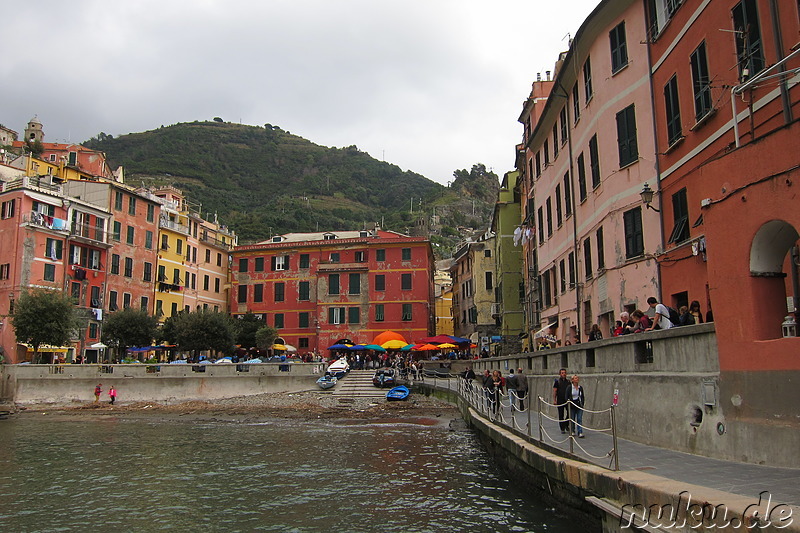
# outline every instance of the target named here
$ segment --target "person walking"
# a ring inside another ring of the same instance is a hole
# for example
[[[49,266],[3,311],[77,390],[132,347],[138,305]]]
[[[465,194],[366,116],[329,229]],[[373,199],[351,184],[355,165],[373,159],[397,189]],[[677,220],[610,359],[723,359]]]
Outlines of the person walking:
[[[108,393],[110,400],[110,404],[114,406],[115,402],[117,396],[117,392],[113,385],[108,389]]]
[[[559,377],[554,381],[553,388],[553,403],[557,406],[559,422],[559,426],[562,434],[566,433],[569,427],[569,420],[567,416],[567,408],[566,404],[567,398],[567,391],[570,385],[570,381],[567,378],[567,372],[565,368],[561,368],[559,372]]]
[[[516,380],[516,394],[519,401],[519,410],[524,412],[525,408],[524,403],[527,396],[528,389],[528,385],[527,378],[523,373],[523,368],[518,368],[515,380]]]
[[[584,438],[582,422],[582,418],[585,399],[583,388],[579,383],[579,378],[576,374],[571,377],[571,384],[566,395],[569,403],[569,417],[571,421],[571,435],[577,434],[578,438]]]
[[[100,382],[95,388],[94,392],[95,398],[95,403],[99,402],[101,393],[102,393],[102,385]]]
[[[515,403],[517,384],[517,379],[514,374],[514,370],[515,369],[511,368],[506,378],[506,389],[508,393],[511,408],[513,413]]]

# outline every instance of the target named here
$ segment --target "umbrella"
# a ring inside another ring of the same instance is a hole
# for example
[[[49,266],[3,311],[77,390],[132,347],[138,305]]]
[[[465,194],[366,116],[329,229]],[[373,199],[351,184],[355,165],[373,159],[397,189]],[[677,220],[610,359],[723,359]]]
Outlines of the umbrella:
[[[360,350],[365,350],[367,349],[365,345],[354,345],[349,349],[356,351],[354,350],[362,351]]]
[[[555,322],[545,326],[539,330],[534,334],[534,339],[542,338],[546,336],[550,328],[557,327],[557,322]]]
[[[374,344],[366,344],[368,345],[364,345],[365,349],[372,350],[380,352],[384,352],[387,350],[382,347],[378,345]]]
[[[351,346],[343,344],[335,344],[326,348],[329,350],[348,350],[352,347]]]
[[[418,346],[414,348],[413,349],[417,351],[432,351],[437,350],[440,348],[436,346],[428,343],[429,344],[424,344],[420,346]]]
[[[466,344],[471,342],[470,339],[453,336],[447,336],[452,340],[448,341],[457,344]]]
[[[446,342],[446,343],[439,344],[438,347],[441,349],[450,349],[458,347],[454,344]]]
[[[108,348],[108,346],[101,342],[98,342],[89,346],[92,349],[103,349]]]
[[[401,348],[399,348],[403,351],[409,351],[416,348],[417,346],[421,346],[421,344],[409,344],[405,346],[404,346]]]
[[[389,340],[382,343],[381,346],[386,349],[397,350],[402,348],[408,344],[404,340],[392,339],[394,340]]]
[[[291,352],[297,352],[297,348],[295,346],[288,344],[284,344],[286,351]]]
[[[427,337],[419,340],[420,343],[430,343],[435,344],[446,343],[450,343],[454,342],[453,337],[446,335],[442,334],[432,337]]]
[[[405,339],[402,335],[393,331],[384,331],[384,332],[375,337],[373,341],[373,344],[384,346],[387,341],[394,340],[402,341],[403,345],[408,344]]]
[[[273,344],[272,347],[273,350],[286,351],[288,347],[282,344]]]
[[[232,359],[229,357],[225,357],[218,359],[215,363],[215,364],[226,363],[232,363]]]

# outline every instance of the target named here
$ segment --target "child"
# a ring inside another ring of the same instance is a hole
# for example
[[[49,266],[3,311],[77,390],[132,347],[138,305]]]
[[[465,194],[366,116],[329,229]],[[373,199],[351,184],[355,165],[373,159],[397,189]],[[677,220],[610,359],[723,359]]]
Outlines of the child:
[[[110,398],[110,405],[114,405],[117,394],[116,390],[112,385],[109,389],[108,394]]]
[[[95,399],[95,403],[99,402],[99,399],[102,392],[102,385],[101,383],[96,386],[94,391]]]

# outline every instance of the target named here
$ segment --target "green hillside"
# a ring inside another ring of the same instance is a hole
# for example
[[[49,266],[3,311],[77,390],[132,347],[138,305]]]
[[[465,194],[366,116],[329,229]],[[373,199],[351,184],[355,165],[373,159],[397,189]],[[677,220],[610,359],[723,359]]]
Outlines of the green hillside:
[[[82,144],[90,148],[104,151],[112,168],[123,165],[127,184],[175,185],[184,191],[191,202],[201,205],[203,214],[215,214],[240,236],[240,243],[256,242],[284,232],[361,229],[370,222],[382,223],[384,228],[405,232],[412,228],[418,216],[431,214],[435,205],[446,233],[457,233],[456,227],[467,225],[487,226],[497,189],[497,176],[486,172],[482,165],[475,165],[471,171],[455,171],[452,187],[444,187],[418,174],[375,159],[356,147],[330,148],[318,145],[269,124],[260,127],[212,121],[174,124],[151,131],[113,137],[102,133]],[[443,235],[441,243],[447,250],[459,236]]]

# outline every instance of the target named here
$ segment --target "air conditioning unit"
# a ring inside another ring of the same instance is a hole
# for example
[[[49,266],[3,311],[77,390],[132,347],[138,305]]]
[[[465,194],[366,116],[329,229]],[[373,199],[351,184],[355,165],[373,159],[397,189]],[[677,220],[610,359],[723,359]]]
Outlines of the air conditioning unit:
[[[498,303],[492,303],[491,306],[491,316],[494,318],[500,317],[502,313],[502,304]]]

